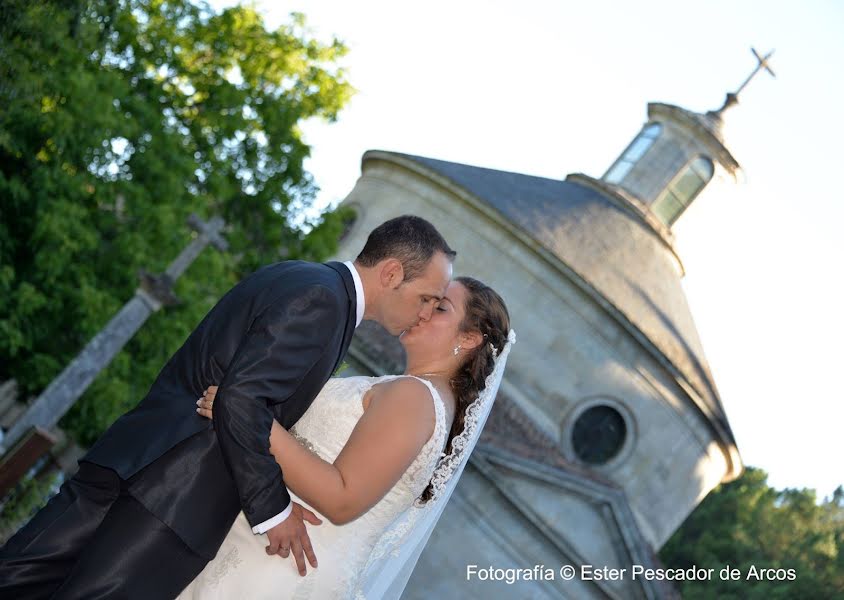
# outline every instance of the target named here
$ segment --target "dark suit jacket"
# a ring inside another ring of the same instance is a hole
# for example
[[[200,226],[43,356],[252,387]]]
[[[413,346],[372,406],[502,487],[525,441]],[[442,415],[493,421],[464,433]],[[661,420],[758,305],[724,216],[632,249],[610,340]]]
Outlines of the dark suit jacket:
[[[213,557],[241,508],[253,527],[283,511],[290,501],[279,467],[270,453],[268,440],[273,418],[288,429],[301,417],[336,368],[348,348],[356,322],[356,295],[352,275],[343,263],[312,264],[295,260],[265,266],[232,288],[206,316],[162,370],[150,390],[137,407],[117,420],[82,459],[114,470],[129,483],[128,491],[202,556]],[[213,422],[197,415],[195,401],[209,385],[218,385]]]

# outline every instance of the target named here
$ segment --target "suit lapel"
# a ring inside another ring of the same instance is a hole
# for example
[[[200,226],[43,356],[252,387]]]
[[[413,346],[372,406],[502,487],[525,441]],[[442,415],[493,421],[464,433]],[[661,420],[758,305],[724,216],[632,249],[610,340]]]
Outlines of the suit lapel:
[[[355,330],[357,318],[357,295],[353,278],[347,266],[340,262],[332,261],[325,264],[340,274],[347,292],[349,300],[346,324],[343,335],[341,348],[331,373],[335,372],[348,349]]]

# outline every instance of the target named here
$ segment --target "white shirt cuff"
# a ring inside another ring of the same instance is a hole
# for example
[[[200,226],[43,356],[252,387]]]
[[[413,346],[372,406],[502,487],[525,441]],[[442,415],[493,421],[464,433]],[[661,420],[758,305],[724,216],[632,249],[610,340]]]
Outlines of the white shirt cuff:
[[[286,509],[277,515],[259,524],[252,528],[253,534],[262,534],[287,519],[292,511],[292,500]]]

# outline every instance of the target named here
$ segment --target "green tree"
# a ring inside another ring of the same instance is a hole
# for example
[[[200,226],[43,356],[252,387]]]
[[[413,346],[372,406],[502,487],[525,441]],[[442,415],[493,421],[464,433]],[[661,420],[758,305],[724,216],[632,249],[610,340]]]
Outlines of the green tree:
[[[775,490],[767,485],[767,474],[761,469],[749,467],[738,480],[719,486],[707,496],[669,540],[660,552],[660,557],[667,567],[685,569],[693,566],[715,569],[713,580],[676,584],[685,599],[778,599],[809,598],[821,600],[844,597],[844,487],[839,486],[831,497],[818,504],[814,490],[800,489]],[[785,576],[788,569],[793,569],[794,580],[759,580],[754,576],[748,577],[752,566],[758,569],[785,569],[779,573]],[[717,575],[724,566],[740,569],[742,579],[735,581],[722,581]]]
[[[185,220],[192,211],[206,218],[217,215],[226,219],[230,253],[207,249],[175,286],[183,304],[154,314],[61,422],[84,445],[90,444],[115,418],[139,402],[165,362],[224,291],[258,266],[285,258],[320,260],[336,250],[337,235],[350,215],[341,210],[309,218],[317,188],[303,164],[309,152],[298,125],[311,117],[334,120],[353,92],[339,63],[347,49],[336,38],[325,44],[313,38],[301,14],[272,31],[252,8],[235,7],[216,13],[205,4],[186,0],[5,0],[0,6],[0,380],[16,377],[24,395],[36,395],[135,292],[139,268],[159,273],[191,239]]]

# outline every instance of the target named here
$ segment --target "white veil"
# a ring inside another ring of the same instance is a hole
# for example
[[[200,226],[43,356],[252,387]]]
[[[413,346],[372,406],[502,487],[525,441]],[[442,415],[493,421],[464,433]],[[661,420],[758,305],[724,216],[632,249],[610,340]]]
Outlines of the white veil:
[[[467,407],[464,430],[453,439],[451,452],[440,460],[432,476],[433,497],[420,507],[415,505],[400,514],[381,536],[373,548],[356,586],[354,600],[399,599],[428,540],[457,484],[460,476],[479,438],[498,391],[509,351],[516,340],[515,332],[510,330],[507,342],[496,358],[495,366],[478,398]]]

